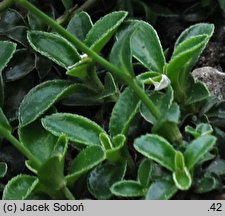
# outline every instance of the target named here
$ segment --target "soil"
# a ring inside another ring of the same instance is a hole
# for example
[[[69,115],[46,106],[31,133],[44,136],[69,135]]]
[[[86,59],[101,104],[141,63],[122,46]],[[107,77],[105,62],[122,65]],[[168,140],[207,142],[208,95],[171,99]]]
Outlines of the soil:
[[[207,66],[213,67],[221,71],[225,71],[225,20],[223,16],[219,13],[215,14],[215,13],[210,15],[204,20],[198,20],[196,17],[196,21],[191,22],[186,19],[184,14],[185,8],[189,7],[196,1],[190,0],[174,0],[169,3],[165,4],[168,7],[173,11],[178,12],[179,10],[179,15],[176,17],[159,17],[155,25],[154,26],[159,35],[161,41],[164,49],[169,48],[169,52],[168,59],[172,53],[176,39],[179,37],[180,33],[191,25],[201,22],[215,23],[215,31],[206,48],[200,57],[198,62],[195,67],[196,68]],[[183,4],[181,3],[174,4],[174,2],[183,2]]]
[[[200,55],[199,61],[196,66],[196,68],[199,67],[209,66],[225,72],[225,36],[224,38],[225,32],[225,23],[224,25],[217,28],[212,39],[208,44],[205,50],[201,56]]]

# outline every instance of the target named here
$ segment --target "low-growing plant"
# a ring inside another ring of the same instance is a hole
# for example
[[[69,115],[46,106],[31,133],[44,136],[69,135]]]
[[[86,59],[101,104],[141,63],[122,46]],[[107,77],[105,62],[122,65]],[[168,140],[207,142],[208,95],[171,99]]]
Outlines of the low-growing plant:
[[[42,55],[66,70],[67,79],[55,79],[46,81],[32,88],[24,98],[20,105],[18,116],[19,122],[18,129],[12,126],[3,112],[4,94],[4,83],[1,75],[1,83],[0,136],[12,143],[27,159],[24,164],[34,175],[21,174],[11,179],[4,188],[3,199],[43,199],[47,197],[54,199],[72,199],[87,198],[79,192],[81,186],[83,194],[88,189],[88,197],[92,196],[97,199],[110,199],[114,196],[123,197],[143,197],[147,199],[171,199],[178,191],[195,190],[196,193],[204,193],[220,188],[219,177],[225,173],[214,163],[218,159],[212,150],[217,148],[215,135],[209,121],[198,122],[194,125],[183,124],[189,115],[195,115],[199,110],[204,108],[208,102],[212,103],[212,98],[206,86],[200,82],[195,82],[190,73],[213,33],[215,27],[211,24],[203,23],[194,25],[185,30],[176,41],[174,51],[168,63],[158,36],[152,26],[144,21],[136,20],[125,20],[128,12],[122,11],[113,12],[103,17],[93,24],[89,15],[85,12],[78,13],[71,19],[66,29],[26,0],[20,0],[15,2],[27,10],[51,28],[52,32],[33,30],[27,32],[27,39],[34,52]],[[107,128],[81,115],[57,111],[57,105],[59,101],[75,106],[88,105],[103,105],[110,102],[115,104],[111,114]],[[16,43],[1,41],[1,48],[0,71],[2,72],[16,51]],[[132,127],[136,125],[136,118],[143,118],[148,127],[144,134],[135,135],[131,140]],[[109,61],[101,56],[102,50],[115,35],[116,40],[110,52]],[[99,74],[99,65],[107,71],[102,80]],[[201,114],[209,119],[207,115],[212,107],[212,105]],[[71,148],[79,152],[74,156],[69,154]],[[219,170],[215,176],[213,166]],[[211,164],[205,169],[206,162]],[[224,161],[220,159],[220,166]],[[66,160],[69,155],[72,159]],[[120,87],[127,84],[126,88]]]

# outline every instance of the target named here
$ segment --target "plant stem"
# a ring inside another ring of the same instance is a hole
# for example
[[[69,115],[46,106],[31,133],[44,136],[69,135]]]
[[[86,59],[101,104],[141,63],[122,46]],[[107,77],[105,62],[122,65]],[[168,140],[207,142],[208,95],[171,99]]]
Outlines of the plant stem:
[[[61,25],[64,25],[68,23],[69,22],[67,21],[71,19],[75,13],[75,11],[77,7],[77,5],[74,6],[74,7],[69,10],[65,11],[65,13],[61,16],[58,18],[57,18],[56,22]]]
[[[79,13],[77,12],[85,11],[93,6],[98,0],[88,0],[83,4],[79,7],[79,8],[74,11],[74,13]]]
[[[41,164],[39,160],[26,148],[23,145],[23,144],[18,141],[11,133],[0,126],[0,135],[6,139],[11,143],[25,156],[30,160],[31,160],[35,167],[38,168],[42,165]]]
[[[75,198],[71,192],[68,188],[69,187],[64,187],[62,190],[65,196],[68,200],[75,200]]]
[[[76,14],[82,11],[86,11],[94,6],[94,4],[99,0],[88,0],[83,3],[85,4],[82,4],[78,9],[76,4],[75,6],[60,17],[57,20],[58,23],[62,25],[66,24],[68,21],[70,19]]]
[[[156,119],[160,119],[161,115],[161,113],[145,92],[140,86],[136,78],[131,75],[130,74],[125,72],[121,69],[112,64],[102,57],[99,54],[92,50],[82,42],[76,37],[61,26],[54,20],[48,16],[26,0],[17,0],[17,3],[31,12],[61,35],[69,41],[80,50],[85,53],[90,57],[96,62],[98,63],[107,70],[109,71],[115,76],[119,78],[133,90],[134,92],[146,106],[152,114]],[[178,133],[174,138],[174,140],[169,140],[172,141],[176,141],[176,137],[181,137],[181,135],[177,126],[173,126],[175,127],[168,128],[164,128],[168,133],[172,133],[173,134]]]
[[[17,2],[23,7],[27,9],[41,19],[47,24],[52,27],[55,31],[61,35],[73,44],[79,49],[85,53],[89,56],[94,60],[116,76],[120,78],[125,83],[133,89],[133,90],[142,101],[148,108],[154,116],[158,119],[161,115],[159,111],[149,98],[145,93],[143,89],[140,87],[135,78],[128,74],[123,72],[121,69],[115,66],[103,58],[95,52],[88,47],[77,38],[61,26],[51,18],[37,8],[26,0],[18,0]]]

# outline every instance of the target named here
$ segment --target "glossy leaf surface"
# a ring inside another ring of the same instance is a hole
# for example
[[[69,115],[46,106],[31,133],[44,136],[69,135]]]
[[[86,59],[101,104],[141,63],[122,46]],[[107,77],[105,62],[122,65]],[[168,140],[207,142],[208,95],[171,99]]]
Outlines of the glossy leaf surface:
[[[6,200],[23,200],[27,198],[30,195],[37,184],[38,183],[38,179],[36,177],[25,175],[18,175],[10,180],[6,186],[3,193],[3,199]]]
[[[143,159],[139,166],[138,173],[138,180],[142,185],[146,187],[149,186],[151,180],[152,170],[152,162],[148,159]]]
[[[197,24],[193,25],[182,32],[182,33],[179,37],[176,42],[176,46],[177,46],[181,43],[190,38],[191,38],[201,35],[205,35],[203,34],[211,36],[212,35],[214,30],[214,26],[211,24],[203,23],[199,23],[201,24]]]
[[[139,21],[137,29],[134,34],[132,38],[131,47],[132,47],[133,55],[146,67],[150,70],[163,73],[163,68],[165,64],[165,59],[161,45],[160,41],[156,32],[152,26],[145,22],[141,21]]]
[[[73,114],[62,113],[58,113],[46,117],[42,119],[42,123],[45,129],[47,130],[56,136],[65,135],[67,136],[69,140],[85,145],[100,145],[99,135],[105,132],[101,127],[94,122],[82,116]]]
[[[91,49],[97,52],[100,52],[101,50],[105,45],[111,38],[116,31],[116,30],[122,22],[123,22],[127,15],[127,12],[123,11],[116,11],[118,12],[113,12],[103,17],[94,24],[94,25],[88,33],[86,37],[85,42]]]
[[[73,65],[80,60],[80,57],[77,51],[67,40],[60,36],[56,34],[39,31],[30,31],[32,32],[28,32],[28,39],[30,44],[33,49],[46,57],[50,59],[59,65],[67,69],[69,66]]]
[[[72,164],[69,173],[66,177],[67,180],[69,184],[73,183],[75,181],[83,174],[87,172],[92,169],[99,164],[105,159],[105,154],[103,150],[100,146],[95,145],[93,146],[89,146],[80,152],[76,158],[72,161]]]
[[[171,115],[170,112],[170,110],[174,96],[174,93],[171,87],[169,87],[166,91],[166,93],[163,93],[159,91],[153,91],[148,93],[149,97],[162,114],[164,119],[167,119],[173,122],[178,122],[180,112],[178,108],[178,112],[176,111]],[[154,125],[158,122],[158,119],[155,118],[146,106],[142,103],[140,108],[140,112],[144,119]],[[166,117],[167,115],[168,117],[168,118]],[[170,116],[172,117],[171,119]],[[167,114],[168,112],[168,116]]]
[[[3,112],[2,108],[0,108],[0,127],[4,128],[2,129],[9,131],[7,132],[11,132],[12,131],[12,127],[11,127],[9,122],[8,121],[8,120]]]
[[[20,103],[19,113],[20,126],[25,126],[33,122],[52,106],[52,105],[69,91],[71,90],[71,86],[69,82],[61,80],[52,80],[54,81],[49,81],[42,83],[38,85],[29,92],[24,98],[21,104]]]
[[[93,25],[90,17],[86,12],[82,11],[83,12],[77,13],[71,18],[71,19],[66,29],[78,38],[83,41],[85,40],[87,34],[92,27]]]
[[[2,70],[6,67],[13,55],[16,50],[16,44],[12,43],[13,42],[0,41],[0,108],[3,104],[4,100],[4,87],[2,75]]]
[[[133,32],[131,31],[126,32],[117,40],[112,49],[110,55],[110,62],[115,65],[119,67],[124,73],[130,74],[134,76],[132,61],[131,41],[131,39]]]
[[[116,182],[122,180],[125,174],[126,168],[126,163],[120,164],[116,164],[108,162],[104,164],[100,165],[93,170],[91,172],[88,178],[88,186],[89,190],[94,197],[101,200],[102,199],[110,199],[113,195],[110,190],[110,187]]]
[[[147,134],[135,139],[134,144],[134,148],[140,153],[148,158],[153,160],[157,162],[164,167],[172,171],[175,170],[175,163],[174,165],[175,160],[175,156],[176,152],[172,145],[167,142],[164,138],[157,135]]]
[[[4,77],[6,81],[14,81],[20,79],[25,76],[29,74],[35,67],[35,63],[34,58],[31,54],[27,49],[19,49],[21,50],[17,50],[13,57],[8,66],[4,72]]]
[[[130,180],[122,180],[124,181],[120,181],[114,184],[113,185],[111,188],[111,192],[117,196],[126,197],[140,197],[145,195],[146,193],[146,188],[145,188],[138,182]]]
[[[197,138],[204,135],[210,135],[213,131],[213,129],[211,125],[209,124],[203,123],[199,123],[201,124],[198,124],[196,128],[190,127],[192,126],[187,126],[185,127],[185,131],[190,134],[194,137]]]
[[[140,101],[131,89],[127,88],[120,96],[119,100],[117,102],[114,107],[111,115],[109,128],[111,136],[114,136],[118,134],[126,134],[129,128],[129,126],[138,110],[139,104],[140,106]]]
[[[186,166],[185,165],[184,157],[182,153],[178,151],[176,152],[175,161],[175,172],[173,174],[173,178],[176,185],[180,190],[187,190],[191,187],[192,181],[192,180],[191,176]]]
[[[44,185],[52,190],[59,190],[66,186],[66,182],[64,176],[64,169],[61,163],[60,158],[59,156],[55,156],[48,159],[41,167],[38,171],[37,175],[41,184],[45,184]]]
[[[185,161],[185,163],[188,169],[190,170],[208,151],[210,151],[216,142],[216,138],[213,136],[209,135],[205,135],[198,138],[191,142],[187,147],[184,153]]]
[[[57,141],[57,137],[54,136],[43,128],[39,120],[38,120],[24,127],[20,128],[19,129],[20,140],[27,149],[36,157],[43,163],[47,161],[51,155],[52,152],[55,146]]]
[[[159,180],[153,183],[152,183],[147,193],[146,198],[148,200],[167,200],[171,198],[177,191],[177,189],[173,181],[171,180]]]

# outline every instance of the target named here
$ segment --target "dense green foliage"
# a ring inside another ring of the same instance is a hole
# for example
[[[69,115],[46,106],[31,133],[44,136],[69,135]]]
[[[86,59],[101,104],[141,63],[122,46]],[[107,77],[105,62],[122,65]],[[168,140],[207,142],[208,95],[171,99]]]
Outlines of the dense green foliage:
[[[21,0],[16,3],[28,12],[23,14],[13,9],[4,10],[0,23],[0,32],[3,38],[0,42],[0,142],[2,147],[9,142],[18,150],[17,155],[26,157],[22,162],[23,170],[9,180],[4,187],[2,199],[81,199],[85,198],[104,199],[118,199],[122,197],[152,199],[170,199],[188,191],[194,194],[205,194],[218,190],[223,190],[224,164],[224,148],[220,143],[225,137],[223,130],[224,114],[224,101],[219,101],[210,93],[205,84],[194,80],[191,72],[214,32],[214,24],[200,23],[192,25],[182,32],[176,41],[172,54],[168,56],[154,27],[146,21],[128,18],[129,14],[123,10],[111,12],[94,22],[87,12],[77,11],[73,8],[73,1],[61,1],[65,8],[64,15],[55,21],[53,9],[48,9],[50,16],[46,15],[28,1]],[[0,179],[7,175],[7,163],[14,166],[8,149],[2,148],[0,156]],[[122,8],[128,5],[131,11],[134,1],[118,1],[117,7]],[[161,12],[172,16],[172,12],[161,7]],[[140,5],[148,12],[145,1],[139,1]],[[155,17],[159,8],[155,5],[153,9]],[[223,10],[225,5],[218,1]],[[207,5],[203,0],[200,4]]]

